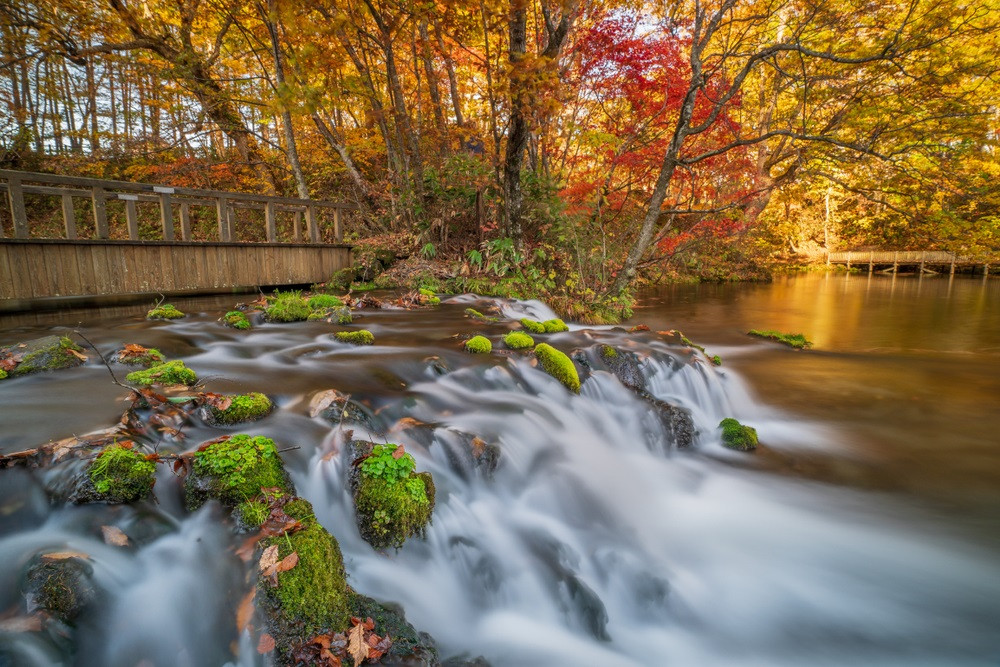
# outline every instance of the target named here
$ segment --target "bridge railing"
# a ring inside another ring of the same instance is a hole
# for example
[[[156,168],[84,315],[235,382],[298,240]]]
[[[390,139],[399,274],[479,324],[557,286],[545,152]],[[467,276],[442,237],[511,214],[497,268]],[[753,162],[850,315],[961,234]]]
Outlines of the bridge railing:
[[[202,234],[193,234],[192,218],[204,219],[206,208],[215,219],[217,242],[257,240],[279,243],[279,214],[292,213],[293,221],[289,233],[280,235],[297,243],[320,243],[331,237],[321,229],[320,211],[332,212],[332,242],[343,242],[344,213],[359,208],[354,204],[323,200],[314,200],[178,187],[8,170],[0,170],[0,188],[6,195],[11,221],[10,237],[17,239],[46,237],[73,240],[80,238],[79,227],[86,227],[94,240],[115,239],[141,241],[139,204],[155,204],[159,211],[156,240],[171,241],[209,240]],[[63,227],[60,235],[31,233],[24,195],[37,195],[60,198]],[[263,213],[262,229],[254,229],[241,240],[237,225],[237,211],[255,210]],[[109,203],[123,203],[125,226],[120,230],[109,225]],[[92,224],[79,224],[74,198],[89,199]],[[4,226],[0,222],[0,238],[7,237]]]

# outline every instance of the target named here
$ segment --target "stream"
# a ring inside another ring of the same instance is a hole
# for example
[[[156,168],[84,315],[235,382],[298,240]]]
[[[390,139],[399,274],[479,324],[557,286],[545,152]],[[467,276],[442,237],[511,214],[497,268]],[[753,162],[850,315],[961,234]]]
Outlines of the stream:
[[[340,327],[322,322],[268,323],[245,333],[224,327],[217,318],[248,294],[174,300],[189,317],[168,323],[142,319],[149,305],[0,316],[0,345],[79,328],[106,355],[128,342],[158,348],[170,359],[182,359],[213,392],[264,391],[279,407],[266,419],[229,431],[194,421],[180,444],[164,440],[160,452],[186,452],[226,431],[273,437],[300,495],[313,503],[318,519],[339,540],[350,584],[359,592],[402,607],[413,626],[432,635],[444,661],[484,660],[490,665],[998,665],[1000,657],[1000,285],[995,279],[824,274],[781,278],[770,284],[672,286],[644,292],[628,325],[647,323],[650,332],[572,325],[569,332],[536,337],[567,353],[605,343],[639,355],[646,392],[690,412],[698,432],[694,449],[677,452],[647,403],[609,372],[595,369],[576,396],[531,363],[532,356],[503,350],[501,338],[522,317],[555,318],[545,304],[453,295],[431,310],[357,310],[354,327],[372,330],[376,345],[356,348],[330,338]],[[170,467],[159,465],[154,501],[120,506],[53,504],[48,492],[73,470],[61,464],[44,470],[0,469],[0,620],[22,605],[24,571],[36,554],[57,549],[87,553],[101,596],[68,637],[0,625],[0,665],[260,665],[254,638],[235,629],[246,566],[233,553],[239,540],[215,503],[189,515]],[[377,553],[358,535],[340,453],[349,429],[358,437],[382,438],[358,424],[334,424],[308,416],[311,398],[333,388],[368,406],[384,430],[408,417],[432,428],[391,432],[435,479],[438,501],[425,539],[410,539],[399,552]],[[112,426],[123,415],[126,395],[93,354],[83,367],[0,381],[0,452],[6,453]],[[757,428],[762,447],[752,454],[724,449],[717,424],[727,416]],[[457,455],[463,432],[500,447],[500,464],[489,476]],[[804,332],[816,346],[802,352],[744,335],[750,327]],[[655,332],[675,328],[724,360],[721,366]],[[489,335],[495,353],[471,356],[462,350],[462,335]],[[124,530],[135,546],[125,549],[104,544],[101,526]],[[512,318],[486,325],[463,315],[469,306]]]

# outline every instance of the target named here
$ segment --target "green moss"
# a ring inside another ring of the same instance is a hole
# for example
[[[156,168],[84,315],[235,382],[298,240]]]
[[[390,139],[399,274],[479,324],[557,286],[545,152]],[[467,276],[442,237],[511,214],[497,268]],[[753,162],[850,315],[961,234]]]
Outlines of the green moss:
[[[270,513],[270,508],[266,502],[259,500],[248,500],[237,505],[234,511],[234,517],[241,523],[248,528],[259,528],[267,519]]]
[[[353,320],[350,310],[346,307],[334,308],[323,308],[312,311],[307,319],[311,321],[320,320],[334,322],[343,325],[351,324]]]
[[[695,343],[686,337],[681,334],[681,340],[683,344],[687,346],[698,350],[705,353],[705,348],[702,346]]]
[[[719,355],[715,355],[711,357],[710,356],[710,361],[716,366],[721,366],[722,364],[722,360],[720,356]]]
[[[808,340],[804,334],[800,333],[792,334],[779,332],[772,330],[754,330],[749,330],[748,335],[773,340],[797,349],[805,349],[812,346],[812,342]]]
[[[310,309],[339,308],[344,305],[341,299],[335,296],[327,294],[316,294],[309,299],[307,304]]]
[[[6,379],[8,377],[8,373],[4,370],[0,368],[0,380]]]
[[[192,472],[188,479],[189,495],[196,491],[219,500],[228,506],[235,506],[259,495],[262,488],[287,488],[288,484],[282,463],[272,440],[262,436],[253,437],[245,434],[239,434],[210,445],[194,454]]]
[[[173,384],[192,385],[197,382],[197,375],[185,366],[183,361],[177,360],[153,366],[144,370],[135,371],[126,375],[126,382],[143,386],[158,384],[168,385]]]
[[[150,320],[159,319],[169,320],[170,319],[177,319],[185,317],[186,315],[171,304],[163,304],[147,312],[146,319]]]
[[[74,367],[84,362],[70,351],[82,352],[82,349],[69,338],[52,335],[28,341],[15,345],[0,348],[0,358],[12,357],[21,359],[14,368],[7,373],[11,377],[16,377],[36,372]]]
[[[492,350],[492,345],[489,339],[481,335],[477,335],[466,341],[465,346],[466,351],[476,354],[489,354]]]
[[[613,359],[617,359],[619,355],[618,351],[610,345],[605,344],[601,346],[600,353],[601,357],[609,360]]]
[[[298,499],[287,504],[284,509],[288,515],[301,521],[304,528],[293,533],[272,538],[262,542],[263,549],[277,544],[279,561],[293,553],[298,554],[298,563],[291,569],[277,574],[278,585],[273,588],[262,575],[257,589],[275,609],[285,636],[292,634],[303,640],[322,632],[335,632],[345,630],[349,623],[349,589],[346,583],[341,552],[335,539],[315,520],[311,505],[304,500]]]
[[[546,333],[551,333],[564,332],[569,330],[567,325],[560,319],[551,319],[542,323]]]
[[[114,503],[127,503],[137,501],[147,496],[151,490],[154,482],[155,463],[139,453],[118,445],[112,445],[105,448],[88,467],[87,473],[101,499]]]
[[[527,318],[523,318],[519,321],[523,328],[532,333],[538,334],[542,334],[546,333],[546,329],[544,323],[536,321]]]
[[[125,349],[118,356],[118,362],[129,365],[140,365],[146,367],[165,363],[165,357],[158,349],[150,348],[143,353],[139,354],[125,354]]]
[[[269,414],[273,407],[272,401],[264,394],[256,392],[245,394],[230,395],[231,403],[224,411],[214,406],[209,407],[213,420],[220,424],[233,424],[260,419]]]
[[[531,348],[535,344],[533,339],[528,334],[518,331],[507,334],[504,338],[504,344],[510,349],[518,350]]]
[[[336,291],[345,291],[355,279],[355,270],[352,266],[339,270],[333,273],[327,284],[327,288]]]
[[[475,319],[488,323],[493,323],[498,322],[500,318],[492,316],[488,316],[484,314],[477,310],[470,307],[464,310],[465,314]]]
[[[264,312],[269,320],[277,322],[305,321],[311,313],[311,309],[299,291],[292,291],[288,292],[275,292],[269,305]]]
[[[354,283],[351,287],[352,291],[358,292],[367,291],[378,289],[378,287],[374,281],[369,281],[365,282],[358,282]]]
[[[427,288],[421,287],[419,289],[419,293],[424,296],[432,297],[436,296],[435,291]]]
[[[543,343],[535,347],[535,354],[543,370],[561,382],[572,392],[579,393],[581,383],[576,369],[572,361],[567,355],[547,344]]]
[[[249,330],[251,327],[249,320],[243,312],[237,310],[233,310],[226,313],[223,318],[224,325],[240,330]]]
[[[92,582],[93,576],[93,568],[84,554],[68,558],[48,559],[43,555],[27,572],[27,593],[35,606],[65,623],[71,623],[95,600],[97,592]]]
[[[721,421],[719,426],[722,430],[722,440],[724,445],[729,448],[741,451],[749,451],[755,449],[758,444],[758,439],[756,430],[751,427],[743,425],[735,419],[731,418],[726,418]]]
[[[374,336],[369,330],[361,330],[346,332],[338,332],[333,335],[338,341],[356,345],[372,345],[374,342]]]

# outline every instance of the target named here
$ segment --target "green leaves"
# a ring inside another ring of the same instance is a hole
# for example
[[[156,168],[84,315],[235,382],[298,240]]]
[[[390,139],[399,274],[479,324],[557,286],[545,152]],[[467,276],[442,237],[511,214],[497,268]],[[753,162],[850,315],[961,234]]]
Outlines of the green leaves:
[[[415,461],[411,455],[407,453],[401,445],[391,444],[376,445],[371,453],[361,465],[362,473],[368,476],[383,479],[389,482],[401,481],[407,479],[415,468]],[[421,491],[423,486],[421,481]]]

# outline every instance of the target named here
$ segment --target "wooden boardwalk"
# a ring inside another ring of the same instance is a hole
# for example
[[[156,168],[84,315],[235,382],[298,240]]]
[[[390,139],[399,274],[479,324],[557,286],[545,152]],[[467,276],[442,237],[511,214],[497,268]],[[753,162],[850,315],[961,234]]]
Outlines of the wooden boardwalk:
[[[902,268],[915,268],[920,273],[938,273],[946,270],[951,274],[955,273],[956,268],[982,267],[984,275],[988,275],[990,265],[1000,262],[1000,257],[976,258],[963,256],[945,251],[846,251],[827,253],[827,265],[836,264],[845,265],[849,268],[867,266],[869,274],[876,271],[888,273],[896,273]]]
[[[300,199],[14,171],[0,169],[0,188],[9,206],[0,208],[0,311],[34,308],[53,298],[85,298],[91,300],[106,296],[227,292],[246,288],[319,282],[328,279],[334,271],[350,265],[350,246],[343,244],[345,217],[358,207],[344,202]],[[50,219],[29,221],[28,210],[45,209],[46,205],[62,218],[58,226]],[[37,198],[30,209],[25,203],[25,197]]]

